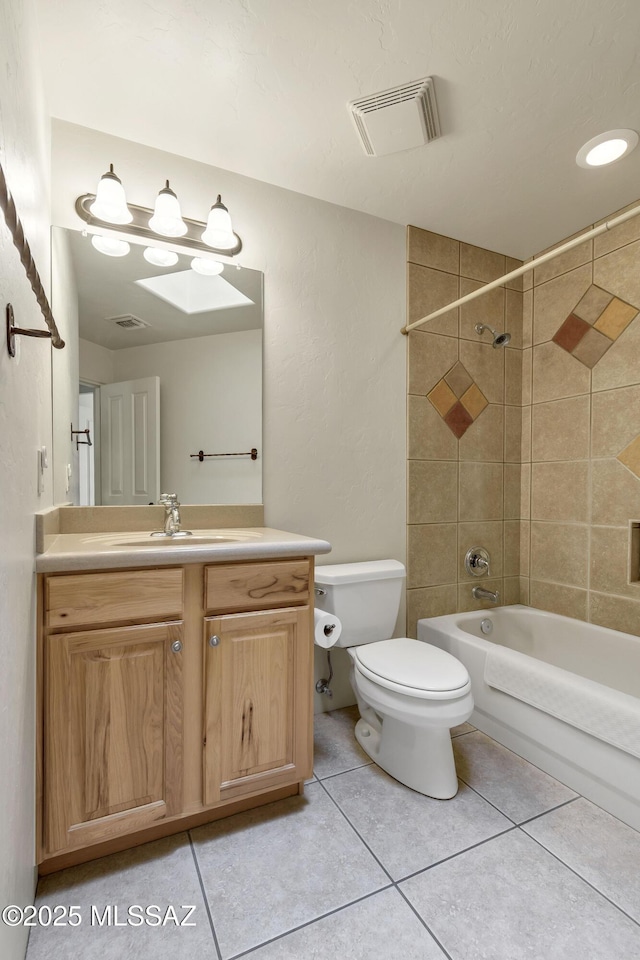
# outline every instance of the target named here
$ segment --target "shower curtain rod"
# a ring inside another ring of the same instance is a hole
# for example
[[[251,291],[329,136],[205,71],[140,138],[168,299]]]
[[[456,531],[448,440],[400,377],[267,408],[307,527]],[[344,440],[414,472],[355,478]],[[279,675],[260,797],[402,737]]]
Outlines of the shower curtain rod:
[[[508,281],[517,278],[582,243],[607,231],[640,214],[640,204],[630,210],[589,230],[585,233],[538,257],[497,279],[433,312],[428,315],[401,328],[401,333],[406,336],[413,329],[452,310],[475,299],[496,288],[502,286]]]

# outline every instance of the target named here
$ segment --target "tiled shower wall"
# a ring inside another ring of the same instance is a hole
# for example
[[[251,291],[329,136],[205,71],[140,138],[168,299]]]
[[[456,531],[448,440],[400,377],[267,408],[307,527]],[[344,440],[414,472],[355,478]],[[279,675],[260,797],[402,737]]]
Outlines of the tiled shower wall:
[[[522,280],[507,289],[497,290],[412,332],[408,339],[408,636],[415,636],[416,619],[479,607],[470,594],[476,582],[500,591],[503,602],[518,602],[520,589],[521,501],[522,337]],[[408,231],[408,322],[412,322],[520,265],[506,256],[409,226]],[[490,577],[478,582],[464,572],[464,556],[469,546],[486,546],[491,556]],[[481,337],[473,329],[477,322],[487,323],[499,332],[507,329],[513,337],[508,348],[493,349],[488,332]]]
[[[523,398],[523,498],[530,510],[530,521],[523,529],[522,548],[523,600],[546,609],[640,635],[640,584],[629,582],[630,547],[629,522],[640,519],[640,259],[640,217],[590,241],[535,271],[525,282],[524,305]]]
[[[640,635],[640,546],[631,547],[630,522],[640,521],[640,226],[639,217],[580,246],[524,277],[524,293],[516,286],[498,290],[413,332],[409,337],[408,418],[408,635],[415,635],[415,620],[491,604],[475,604],[470,595],[475,582],[501,592],[501,603],[528,602],[537,607]],[[411,322],[517,266],[516,260],[409,226],[408,233],[408,315]],[[464,572],[463,555],[472,544],[488,548],[492,562],[491,577],[472,581]],[[513,334],[508,348],[493,350],[487,333],[481,339],[473,328],[478,321]]]

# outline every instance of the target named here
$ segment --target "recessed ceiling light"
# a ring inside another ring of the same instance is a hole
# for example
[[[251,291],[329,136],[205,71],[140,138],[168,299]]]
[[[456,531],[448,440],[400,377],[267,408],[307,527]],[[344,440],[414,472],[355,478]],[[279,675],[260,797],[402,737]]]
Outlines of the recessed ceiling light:
[[[586,168],[598,167],[612,163],[627,155],[636,147],[639,141],[638,133],[629,129],[620,129],[605,132],[591,139],[581,147],[576,156],[576,161],[579,166]]]

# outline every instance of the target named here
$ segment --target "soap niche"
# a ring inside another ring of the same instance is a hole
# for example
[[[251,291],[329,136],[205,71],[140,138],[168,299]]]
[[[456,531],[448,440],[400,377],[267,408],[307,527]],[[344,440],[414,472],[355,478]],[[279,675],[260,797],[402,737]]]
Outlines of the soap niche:
[[[630,584],[636,584],[640,585],[640,520],[631,520],[629,523],[629,547],[628,578]]]

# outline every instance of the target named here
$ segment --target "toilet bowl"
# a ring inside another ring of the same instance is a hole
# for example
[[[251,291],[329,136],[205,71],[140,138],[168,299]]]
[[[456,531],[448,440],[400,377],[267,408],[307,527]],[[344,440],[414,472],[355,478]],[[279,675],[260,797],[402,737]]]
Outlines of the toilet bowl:
[[[474,708],[470,680],[465,666],[450,654],[424,642],[405,637],[391,638],[399,605],[404,567],[396,561],[374,561],[363,563],[321,566],[316,569],[317,605],[339,617],[343,629],[339,644],[348,648],[351,663],[350,676],[360,715],[354,731],[357,741],[374,762],[400,782],[421,793],[439,799],[451,799],[459,789],[449,729],[468,720]]]

